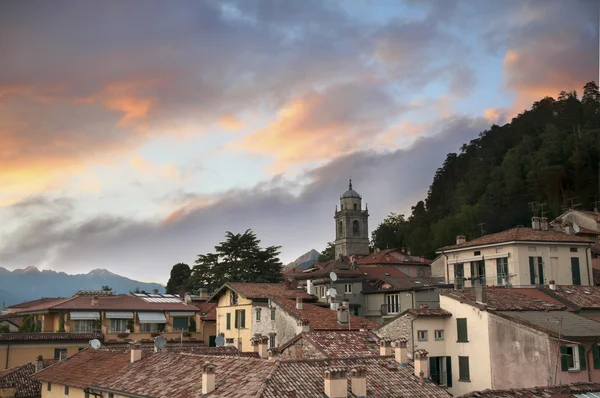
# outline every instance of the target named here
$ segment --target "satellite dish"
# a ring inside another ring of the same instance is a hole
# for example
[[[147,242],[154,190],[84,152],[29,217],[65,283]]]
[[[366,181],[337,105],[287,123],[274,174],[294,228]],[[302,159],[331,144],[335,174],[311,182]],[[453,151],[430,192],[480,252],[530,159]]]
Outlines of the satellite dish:
[[[94,339],[90,341],[89,344],[90,345],[92,349],[99,349],[101,347],[101,343],[98,339]]]
[[[580,231],[580,229],[578,225],[574,223],[573,224],[573,230],[575,234],[579,233]]]
[[[215,338],[215,342],[216,346],[220,346],[218,347],[224,346],[225,340],[223,336],[218,336]]]
[[[154,344],[158,351],[160,351],[165,348],[167,344],[167,340],[162,336],[157,336],[154,341]]]
[[[330,277],[331,281],[335,282],[338,278],[336,273],[332,271],[332,273],[331,271],[329,275]]]

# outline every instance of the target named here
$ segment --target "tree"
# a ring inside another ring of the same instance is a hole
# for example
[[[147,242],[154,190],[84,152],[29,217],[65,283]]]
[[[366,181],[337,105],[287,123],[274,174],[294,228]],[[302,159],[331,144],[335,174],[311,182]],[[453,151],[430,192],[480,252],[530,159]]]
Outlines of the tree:
[[[110,286],[106,285],[103,285],[101,288],[102,291],[111,291],[113,290]]]
[[[140,290],[139,286],[134,290],[129,292],[132,294],[149,294],[144,290]]]
[[[333,242],[328,242],[326,248],[322,251],[317,259],[317,262],[324,262],[331,261],[335,259],[335,246]]]
[[[171,294],[175,294],[179,293],[180,289],[184,289],[187,287],[191,273],[191,270],[188,264],[182,263],[178,263],[173,266],[171,271],[170,278],[166,286],[166,293]]]
[[[3,323],[4,324],[0,324],[0,333],[9,333],[10,331],[9,327],[8,325]]]
[[[253,231],[248,229],[243,234],[226,233],[226,240],[215,246],[215,253],[199,254],[190,278],[190,286],[194,289],[206,288],[211,292],[227,282],[252,282],[273,283],[280,282],[282,265],[278,257],[280,253],[280,246],[270,246],[263,249],[259,246],[260,242]]]
[[[19,328],[19,332],[28,333],[41,331],[41,324],[37,321],[36,320],[34,315],[26,315],[23,317],[23,321],[21,327]]]

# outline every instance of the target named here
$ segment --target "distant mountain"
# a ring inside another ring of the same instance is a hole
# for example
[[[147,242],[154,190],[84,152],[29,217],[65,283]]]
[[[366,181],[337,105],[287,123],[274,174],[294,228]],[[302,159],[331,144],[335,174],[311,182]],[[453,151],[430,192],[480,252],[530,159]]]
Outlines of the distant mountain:
[[[115,274],[105,269],[95,269],[86,274],[70,274],[48,270],[40,271],[36,267],[30,266],[24,269],[17,269],[11,272],[4,268],[0,267],[0,300],[5,300],[7,306],[43,297],[70,297],[79,290],[99,290],[105,285],[110,286],[115,293],[128,293],[138,288],[150,292],[154,289],[159,289],[159,292],[164,292],[165,288],[161,284],[140,282]]]
[[[299,257],[294,261],[288,264],[284,268],[284,270],[288,270],[294,268],[302,269],[306,269],[310,266],[316,262],[320,254],[319,252],[313,249]]]

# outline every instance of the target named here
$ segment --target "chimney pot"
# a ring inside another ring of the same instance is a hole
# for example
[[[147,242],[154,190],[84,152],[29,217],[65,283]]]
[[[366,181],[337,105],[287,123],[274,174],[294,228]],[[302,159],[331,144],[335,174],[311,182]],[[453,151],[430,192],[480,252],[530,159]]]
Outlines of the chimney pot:
[[[44,367],[43,364],[43,357],[42,355],[38,355],[37,357],[36,364],[36,372],[42,371]]]
[[[424,383],[424,373],[425,372],[421,371],[419,373],[419,381],[420,385],[423,385]]]
[[[392,354],[391,340],[387,338],[382,338],[379,343],[380,345],[380,356],[391,356]]]
[[[346,306],[341,306],[337,308],[337,321],[339,324],[346,325],[349,323],[349,314]]]
[[[410,256],[411,256],[411,250],[409,247],[407,250],[407,255]]]
[[[549,229],[549,225],[548,218],[546,217],[541,217],[540,220],[540,229],[546,231],[550,230]]]
[[[400,338],[395,342],[394,347],[395,361],[401,364],[407,364],[408,362],[408,354],[407,339],[403,338]]]
[[[403,253],[407,252],[406,251],[406,250],[403,246],[401,249],[402,254]]]
[[[265,359],[269,358],[268,348],[269,338],[270,337],[257,334],[250,340],[254,350],[254,352],[258,352],[260,358]]]
[[[456,243],[457,245],[462,244],[466,242],[466,236],[464,235],[458,235],[456,238]]]
[[[351,384],[351,390],[353,395],[359,398],[363,398],[367,397],[366,378],[366,374],[367,370],[366,367],[361,366],[353,368],[350,372]]]
[[[97,306],[98,304],[98,300],[97,296],[93,295],[91,299],[91,305],[93,306]]]
[[[202,394],[204,395],[212,393],[215,389],[216,368],[213,364],[206,362],[202,367]]]
[[[419,349],[414,352],[414,367],[415,375],[420,377],[427,378],[429,377],[428,372],[428,352],[423,349]]]
[[[532,229],[536,230],[540,230],[540,217],[535,216],[533,217],[532,218]]]
[[[153,294],[158,294],[159,292],[159,290],[157,289],[153,289]]]
[[[301,297],[297,297],[296,300],[296,309],[300,310],[304,309],[303,308],[302,298]]]
[[[552,290],[556,290],[556,284],[554,280],[550,280],[549,283],[549,289]]]
[[[142,354],[141,345],[138,343],[133,343],[135,344],[131,344],[130,355],[130,363],[134,363],[142,359]]]
[[[338,367],[330,367],[325,370],[324,375],[324,389],[325,395],[329,398],[347,398],[347,384],[347,372],[346,368]]]

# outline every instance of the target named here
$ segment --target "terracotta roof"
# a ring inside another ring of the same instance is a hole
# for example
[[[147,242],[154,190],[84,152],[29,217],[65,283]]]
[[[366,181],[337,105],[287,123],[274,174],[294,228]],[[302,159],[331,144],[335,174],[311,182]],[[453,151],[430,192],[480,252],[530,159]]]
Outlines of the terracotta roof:
[[[595,230],[594,230],[579,226],[579,232],[576,233],[577,235],[582,234],[587,234],[600,235],[600,232]]]
[[[83,341],[88,341],[94,339],[98,339],[102,341],[104,337],[102,333],[48,333],[42,332],[44,333],[0,333],[0,342],[7,341]]]
[[[194,398],[202,396],[211,397],[246,398],[258,396],[264,385],[265,381],[276,367],[278,362],[251,358],[219,356],[205,356],[189,354],[165,353],[158,353],[143,359],[123,369],[115,375],[109,376],[93,384],[94,388],[106,391],[122,392],[157,398]],[[202,366],[207,363],[215,364],[215,390],[212,394],[202,395]]]
[[[52,302],[56,302],[61,301],[67,299],[65,298],[39,298],[41,299],[31,300],[33,301],[24,302],[10,306],[7,308],[19,309],[23,309],[32,307],[37,306],[43,304],[48,304]]]
[[[97,296],[98,305],[92,305],[92,298],[89,296],[78,296],[47,303],[43,303],[39,305],[23,309],[20,313],[30,313],[44,311],[88,310],[104,311],[109,310],[148,311],[197,311],[196,307],[192,305],[187,305],[182,302],[151,302],[147,301],[143,298],[132,295],[112,295],[108,296]]]
[[[570,304],[575,307],[586,309],[600,309],[600,287],[594,286],[589,286],[557,285],[555,290],[544,289],[545,293],[551,296],[555,295],[564,302]]]
[[[264,299],[276,297],[284,297],[293,298],[300,297],[308,299],[312,297],[307,294],[305,290],[301,289],[296,289],[296,290],[287,288],[284,283],[251,283],[234,282],[230,283],[227,283],[218,290],[213,297],[219,294],[219,293],[223,288],[227,287],[248,299]]]
[[[327,262],[315,263],[305,271],[296,273],[291,275],[294,279],[307,279],[322,276],[329,277],[330,272],[335,272],[338,276],[338,278],[360,278],[364,276],[359,270],[351,268],[349,261],[345,260],[343,261],[334,260]]]
[[[600,221],[600,213],[597,213],[593,211],[580,210],[576,210],[576,211],[594,219],[597,221]]]
[[[600,335],[600,323],[594,320],[583,317],[573,312],[567,311],[496,311],[495,314],[532,328],[543,332],[553,336],[573,339],[584,338],[595,338]]]
[[[296,301],[289,299],[275,299],[274,301],[296,319],[300,319],[307,320],[311,330],[349,330],[372,329],[378,326],[379,324],[366,318],[350,315],[350,325],[342,325],[337,322],[337,312],[328,308],[324,308],[313,304],[303,303],[303,309],[299,311],[296,307]]]
[[[80,388],[86,388],[98,382],[106,377],[110,377],[116,374],[129,364],[130,358],[130,352],[109,351],[85,349],[39,372],[32,379]]]
[[[375,280],[380,279],[383,277],[409,277],[397,268],[392,266],[360,267],[357,267],[358,271],[362,273],[365,278],[369,280]]]
[[[379,355],[380,350],[378,345],[379,337],[375,334],[371,332],[355,331],[341,331],[315,331],[303,332],[279,348],[280,352],[284,350],[298,340],[303,339],[312,345],[327,358],[342,357],[355,357],[374,356]]]
[[[259,354],[256,352],[240,352],[236,347],[230,346],[210,347],[202,345],[184,345],[186,346],[172,345],[168,345],[162,350],[166,352],[181,353],[186,353],[202,355],[223,356],[233,356],[252,357],[259,358]],[[104,347],[100,349],[104,351],[119,352],[129,352],[131,347],[123,346],[121,347]],[[154,353],[154,346],[142,345],[140,348],[144,354]]]
[[[486,287],[487,301],[487,308],[498,311],[557,311],[566,310],[567,306],[559,301],[550,297],[539,290],[535,288],[516,288],[494,287]],[[463,290],[441,289],[439,291],[440,295],[447,296],[459,301],[471,304],[475,304],[475,292],[474,288],[468,288]]]
[[[36,372],[36,362],[30,362],[30,363],[0,372],[0,388],[16,388],[16,393],[15,398],[33,398],[41,396],[41,382],[34,380],[30,377]],[[56,362],[55,360],[43,360],[44,367],[48,367]]]
[[[199,309],[201,315],[201,319],[203,320],[210,321],[216,321],[216,309],[218,304],[215,302],[201,302],[203,303],[198,303],[194,305]],[[202,314],[206,314],[207,315],[202,315]]]
[[[444,317],[451,316],[453,315],[449,312],[443,309],[439,308],[415,308],[411,309],[407,309],[406,312],[417,316],[424,316],[422,317],[431,316],[440,316]]]
[[[595,287],[600,285],[600,269],[594,268],[592,269],[593,275],[593,279]]]
[[[450,397],[449,393],[443,389],[430,382],[420,385],[418,378],[414,376],[414,368],[407,365],[399,365],[390,357],[373,356],[375,357],[351,358],[336,358],[334,363],[331,359],[315,360],[281,361],[271,378],[267,381],[267,385],[261,397],[266,398],[324,398],[324,372],[328,367],[345,368],[349,370],[355,367],[365,367],[367,378],[367,397],[372,398],[421,397]],[[351,390],[350,383],[348,383],[349,397]],[[387,367],[392,364],[392,369]]]
[[[581,382],[566,385],[556,386],[538,387],[518,389],[502,390],[486,390],[477,392],[473,392],[463,395],[458,398],[554,398],[574,398],[581,397],[583,394],[591,392],[600,392],[600,383]]]
[[[421,265],[425,266],[430,265],[431,261],[423,258],[423,262],[419,256],[409,256],[408,254],[400,252],[396,249],[388,249],[378,252],[374,252],[359,258],[357,261],[358,265],[378,265],[382,264],[397,265]],[[399,258],[392,254],[395,252],[405,258]]]
[[[439,287],[448,287],[443,277],[408,277],[396,278],[384,276],[378,284],[375,285],[363,284],[363,293],[375,293],[396,291],[403,290],[425,289]]]
[[[1,315],[0,316],[0,323],[4,321],[11,323],[17,327],[21,327],[22,326],[23,318],[22,316],[19,316],[14,313],[9,313]]]
[[[492,244],[516,241],[554,242],[575,243],[590,243],[587,239],[580,237],[568,235],[560,232],[552,231],[534,230],[531,228],[517,227],[497,233],[486,235],[482,237],[471,240],[461,244],[448,246],[438,249],[438,253],[442,251],[458,249],[476,246],[488,245]]]

